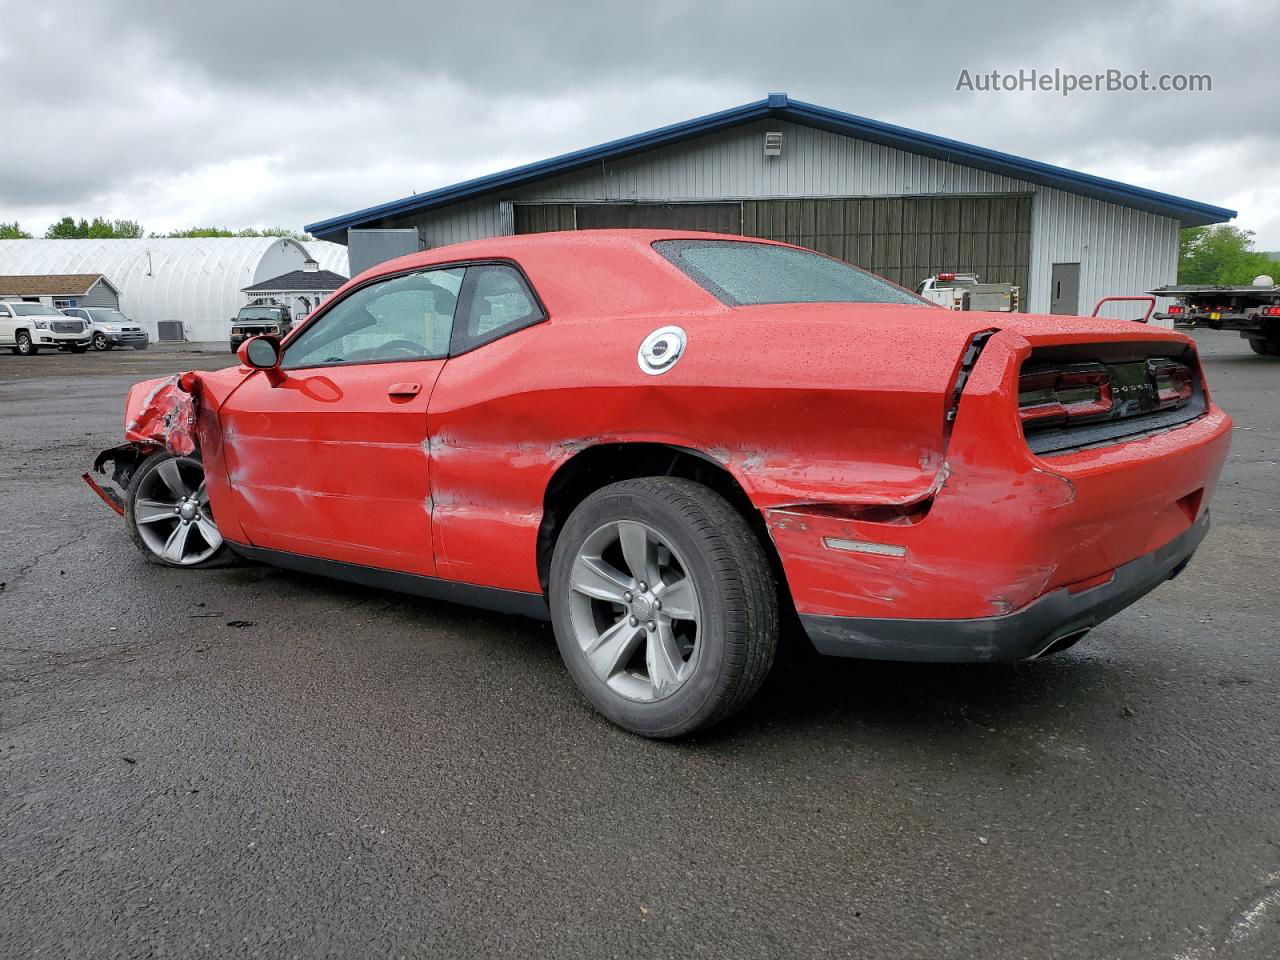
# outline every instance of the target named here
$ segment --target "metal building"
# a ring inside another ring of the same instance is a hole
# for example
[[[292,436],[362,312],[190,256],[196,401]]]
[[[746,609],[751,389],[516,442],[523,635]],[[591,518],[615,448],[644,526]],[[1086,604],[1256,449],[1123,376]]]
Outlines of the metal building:
[[[346,247],[318,241],[303,244],[289,238],[258,238],[33,239],[0,241],[0,274],[21,275],[73,274],[102,274],[118,292],[120,310],[143,326],[154,340],[160,337],[160,324],[165,322],[165,332],[180,329],[185,340],[202,341],[226,340],[231,319],[245,302],[242,288],[304,267],[308,260],[317,260],[326,269],[346,274]]]
[[[345,243],[348,230],[410,228],[430,247],[492,235],[619,226],[690,227],[776,239],[805,245],[861,265],[910,288],[937,271],[977,272],[984,281],[1019,283],[1024,308],[1032,312],[1087,313],[1102,296],[1136,294],[1176,279],[1179,228],[1227,221],[1234,211],[1141,188],[770,94],[766,99],[587,149],[311,224],[305,229],[320,238]]]

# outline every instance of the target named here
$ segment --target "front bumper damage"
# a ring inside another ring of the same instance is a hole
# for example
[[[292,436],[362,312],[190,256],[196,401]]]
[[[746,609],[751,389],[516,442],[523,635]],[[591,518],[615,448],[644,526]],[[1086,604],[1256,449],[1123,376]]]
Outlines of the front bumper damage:
[[[146,395],[135,410],[131,403],[126,428],[127,443],[101,451],[94,460],[91,471],[81,475],[88,486],[118,514],[124,514],[124,495],[132,475],[142,461],[162,448],[177,456],[191,455],[196,449],[196,392],[199,382],[199,374],[188,372],[152,382]]]
[[[1016,661],[1036,658],[1068,648],[1096,626],[1181,572],[1209,531],[1209,512],[1205,509],[1195,523],[1168,544],[1116,568],[1108,582],[1075,593],[1065,586],[1042,596],[1020,610],[1001,616],[966,619],[905,619],[801,615],[802,624],[818,652],[830,656],[924,662]]]

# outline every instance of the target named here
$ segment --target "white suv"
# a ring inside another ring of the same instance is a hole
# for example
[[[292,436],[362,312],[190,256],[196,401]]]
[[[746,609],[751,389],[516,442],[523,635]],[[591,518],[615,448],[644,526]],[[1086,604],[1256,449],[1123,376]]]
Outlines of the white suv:
[[[89,331],[83,320],[68,317],[53,307],[42,303],[21,301],[0,301],[0,347],[10,347],[15,354],[26,356],[35,355],[41,347],[67,349],[77,353],[84,353],[90,345]]]

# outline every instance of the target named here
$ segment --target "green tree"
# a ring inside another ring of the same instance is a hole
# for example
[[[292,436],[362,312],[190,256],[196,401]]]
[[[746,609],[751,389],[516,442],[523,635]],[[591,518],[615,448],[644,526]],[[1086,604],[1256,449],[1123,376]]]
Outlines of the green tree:
[[[1254,235],[1252,231],[1229,225],[1186,228],[1181,231],[1179,257],[1178,282],[1186,284],[1226,285],[1241,285],[1250,283],[1259,274],[1277,275],[1279,265],[1264,253],[1252,249]]]
[[[308,234],[292,231],[282,227],[266,227],[262,228],[247,228],[238,232],[237,236],[244,237],[284,237],[299,241],[307,241],[315,239]]]
[[[246,228],[237,231],[222,227],[210,226],[208,227],[194,227],[170,232],[164,236],[172,238],[211,237],[283,237],[300,241],[304,241],[313,239],[309,234],[295,232],[282,227]]]
[[[49,239],[122,238],[139,238],[145,235],[141,225],[132,220],[107,220],[97,216],[90,222],[83,218],[78,221],[68,215],[50,226],[44,236]]]
[[[212,227],[194,227],[182,230],[171,231],[163,236],[170,238],[192,238],[215,237],[236,237],[236,233],[229,228]]]
[[[33,236],[21,228],[19,222],[15,220],[11,223],[0,222],[0,239],[29,239]]]

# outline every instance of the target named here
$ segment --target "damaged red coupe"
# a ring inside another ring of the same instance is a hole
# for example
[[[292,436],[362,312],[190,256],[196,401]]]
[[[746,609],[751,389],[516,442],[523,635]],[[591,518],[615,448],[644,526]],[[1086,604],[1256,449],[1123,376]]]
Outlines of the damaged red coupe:
[[[797,621],[821,654],[921,661],[1026,660],[1057,652],[1185,567],[1209,528],[1208,504],[1229,446],[1230,418],[1211,402],[1192,340],[1170,331],[1103,319],[950,312],[852,266],[793,246],[699,232],[602,231],[486,239],[392,260],[356,278],[282,342],[256,337],[240,347],[241,366],[135,385],[127,399],[126,445],[102,453],[95,465],[121,492],[90,480],[123,510],[131,537],[151,561],[196,569],[240,558],[551,620],[565,664],[587,698],[616,724],[651,737],[679,736],[722,719],[751,699],[771,666],[781,625]]]

